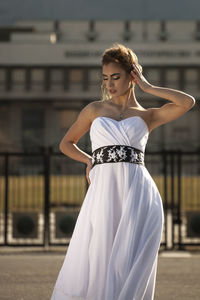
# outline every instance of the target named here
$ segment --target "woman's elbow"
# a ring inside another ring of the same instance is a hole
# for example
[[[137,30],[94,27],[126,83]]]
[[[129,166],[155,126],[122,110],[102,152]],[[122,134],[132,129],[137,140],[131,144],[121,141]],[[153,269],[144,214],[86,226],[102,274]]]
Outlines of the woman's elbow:
[[[63,140],[62,140],[59,145],[59,149],[63,154],[66,150],[66,142]]]
[[[70,141],[67,141],[63,139],[63,141],[62,139],[59,145],[59,149],[62,153],[66,154],[68,147],[68,145],[74,143]]]
[[[189,108],[191,108],[195,105],[196,101],[194,97],[192,96],[190,96],[189,101]]]
[[[192,96],[188,96],[185,102],[185,105],[184,105],[186,109],[186,110],[190,110],[195,104],[196,101],[194,97]]]
[[[63,151],[63,142],[61,141],[59,145],[59,149],[62,153]]]

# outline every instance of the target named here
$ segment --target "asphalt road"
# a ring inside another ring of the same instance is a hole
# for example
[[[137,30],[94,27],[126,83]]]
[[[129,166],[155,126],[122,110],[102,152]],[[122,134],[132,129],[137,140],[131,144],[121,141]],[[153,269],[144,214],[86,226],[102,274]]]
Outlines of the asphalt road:
[[[62,265],[65,255],[65,251],[54,251],[50,252],[34,251],[12,251],[9,249],[8,251],[0,249],[0,300],[49,300],[59,271]],[[186,300],[200,300],[200,253],[192,254],[185,252],[164,252],[159,255],[157,278],[155,296],[155,300],[171,300],[175,299]]]

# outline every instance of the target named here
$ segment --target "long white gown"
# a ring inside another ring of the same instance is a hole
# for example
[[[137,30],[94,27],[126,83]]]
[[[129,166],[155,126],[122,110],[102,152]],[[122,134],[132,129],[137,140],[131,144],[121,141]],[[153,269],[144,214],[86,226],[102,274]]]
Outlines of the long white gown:
[[[90,170],[89,175],[91,182],[89,186],[81,208],[65,258],[54,288],[51,300],[152,300],[154,296],[157,267],[158,252],[161,240],[164,218],[162,201],[156,185],[145,166],[127,162],[117,162],[115,163],[105,163],[96,165]],[[140,116],[133,116],[119,121],[106,117],[97,117],[91,125],[90,132],[92,151],[100,147],[110,145],[128,145],[144,151],[149,135],[147,124]]]

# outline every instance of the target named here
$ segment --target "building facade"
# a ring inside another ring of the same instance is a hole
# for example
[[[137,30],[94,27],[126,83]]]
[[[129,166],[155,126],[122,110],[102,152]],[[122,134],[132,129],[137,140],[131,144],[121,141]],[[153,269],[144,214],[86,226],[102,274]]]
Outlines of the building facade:
[[[17,21],[13,27],[2,27],[0,33],[0,151],[11,151],[36,150],[46,147],[50,147],[57,151],[59,143],[67,130],[76,119],[81,109],[90,102],[101,99],[101,53],[115,42],[121,43],[131,48],[137,55],[140,63],[143,67],[143,72],[148,81],[155,85],[177,89],[181,90],[192,95],[196,98],[196,105],[186,114],[180,118],[158,128],[151,133],[149,137],[148,150],[177,149],[188,150],[200,148],[199,126],[200,122],[199,100],[200,90],[200,22],[196,21],[96,21]],[[143,107],[158,107],[166,101],[159,98],[143,92],[136,86],[136,97]],[[88,131],[78,142],[78,146],[87,151],[91,151]]]

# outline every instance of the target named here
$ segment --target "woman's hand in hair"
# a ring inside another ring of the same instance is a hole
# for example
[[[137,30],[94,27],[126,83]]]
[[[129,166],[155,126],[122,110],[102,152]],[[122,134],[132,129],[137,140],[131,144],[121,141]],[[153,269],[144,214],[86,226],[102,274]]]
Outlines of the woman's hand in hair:
[[[133,66],[133,71],[131,71],[131,74],[133,78],[133,82],[135,82],[140,88],[142,90],[145,92],[146,92],[149,90],[147,89],[151,87],[151,85],[146,79],[143,75],[141,71],[139,69],[136,63],[134,63]]]

